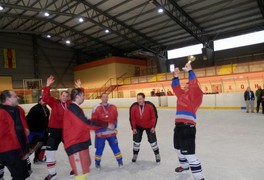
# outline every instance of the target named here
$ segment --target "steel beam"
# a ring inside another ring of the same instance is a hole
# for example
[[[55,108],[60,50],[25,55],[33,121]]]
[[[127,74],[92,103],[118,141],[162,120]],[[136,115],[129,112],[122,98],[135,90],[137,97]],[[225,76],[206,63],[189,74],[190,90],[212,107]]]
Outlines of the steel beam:
[[[260,8],[261,13],[264,19],[264,0],[257,0],[259,8]]]
[[[173,20],[184,29],[191,35],[199,42],[204,44],[208,42],[210,40],[205,36],[203,35],[204,33],[203,29],[181,8],[174,0],[152,0],[153,4],[157,6],[159,8],[163,8],[165,13]]]
[[[10,17],[18,19],[27,19],[33,21],[42,21],[47,23],[51,23],[49,24],[57,26],[63,30],[66,29],[71,32],[74,33],[79,36],[85,38],[87,38],[87,41],[93,41],[100,44],[104,45],[104,46],[109,48],[115,52],[121,52],[123,51],[119,48],[113,46],[105,42],[93,37],[73,29],[65,25],[59,23],[55,21],[50,20],[45,18],[35,17],[34,18],[29,16],[24,16],[26,15],[21,16],[10,14],[2,14],[2,16],[6,17]],[[36,34],[40,34],[43,32],[36,32]],[[79,42],[74,42],[77,43]]]

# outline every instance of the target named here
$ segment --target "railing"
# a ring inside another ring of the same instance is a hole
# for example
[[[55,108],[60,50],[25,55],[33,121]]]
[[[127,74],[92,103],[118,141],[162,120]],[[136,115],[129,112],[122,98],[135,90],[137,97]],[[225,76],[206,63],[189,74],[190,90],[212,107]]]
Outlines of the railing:
[[[197,77],[208,77],[217,76],[228,75],[246,73],[260,72],[264,72],[264,60],[260,60],[258,61],[242,63],[233,63],[222,65],[197,69],[195,69],[195,73]],[[147,83],[164,81],[168,81],[172,79],[173,77],[172,73],[160,73],[158,74],[133,77],[129,77],[123,78],[122,86],[123,85],[127,85],[141,83]],[[184,72],[183,71],[179,77],[183,79],[188,78],[188,73]]]
[[[252,61],[247,61],[249,56],[240,57],[236,59],[234,58],[225,59],[225,61],[231,61],[228,63],[218,64],[217,66],[195,69],[196,76],[200,78],[199,80],[203,91],[206,93],[218,92],[219,91],[214,89],[220,89],[219,93],[220,92],[239,92],[243,91],[247,86],[251,86],[252,88],[256,88],[256,84],[262,84],[262,88],[264,85],[264,79],[263,75],[264,69],[264,54],[260,54],[259,56],[255,55]],[[162,73],[153,75],[149,75],[134,77],[125,77],[126,73],[115,79],[116,78],[112,78],[108,79],[106,83],[100,88],[92,92],[92,94],[85,99],[94,99],[100,96],[104,92],[109,92],[109,94],[115,90],[118,86],[135,84],[156,82],[169,81],[173,78],[172,73]],[[41,93],[41,89],[39,91],[40,93],[34,93],[33,90],[18,89],[14,89],[20,98],[20,103],[35,103]],[[184,79],[188,78],[188,74],[182,71],[180,78]],[[260,76],[250,76],[249,78],[250,73],[256,73],[259,72]],[[53,96],[57,97],[60,95],[57,91],[52,92]],[[243,89],[240,87],[243,86]],[[229,88],[232,87],[232,89]]]
[[[122,85],[123,77],[128,73],[125,73],[120,76],[116,78],[112,78],[108,79],[106,83],[104,85],[91,95],[90,95],[88,99],[96,99],[100,97],[102,93],[106,93],[108,94],[112,93],[114,89],[121,85]]]

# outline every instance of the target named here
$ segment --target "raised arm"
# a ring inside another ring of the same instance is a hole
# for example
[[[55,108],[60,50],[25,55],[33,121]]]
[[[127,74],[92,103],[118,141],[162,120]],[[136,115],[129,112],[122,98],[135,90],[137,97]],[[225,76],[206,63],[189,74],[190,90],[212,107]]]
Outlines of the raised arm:
[[[178,67],[176,67],[173,73],[174,79],[173,77],[171,86],[176,96],[179,97],[183,92],[184,94],[184,90],[182,89],[181,89],[179,77],[180,73],[180,71]]]
[[[194,72],[192,69],[191,64],[187,63],[185,67],[188,69],[189,77],[188,76],[189,82],[189,88],[188,86],[189,91],[189,95],[190,99],[192,102],[192,106],[194,107],[195,111],[196,111],[202,102],[203,94],[202,90],[201,90],[199,85],[198,82],[198,81]]]
[[[56,104],[57,100],[51,96],[50,91],[51,87],[50,89],[51,83],[52,85],[55,81],[55,79],[52,75],[47,78],[46,86],[42,88],[43,91],[42,96],[42,100],[52,108],[55,102]]]

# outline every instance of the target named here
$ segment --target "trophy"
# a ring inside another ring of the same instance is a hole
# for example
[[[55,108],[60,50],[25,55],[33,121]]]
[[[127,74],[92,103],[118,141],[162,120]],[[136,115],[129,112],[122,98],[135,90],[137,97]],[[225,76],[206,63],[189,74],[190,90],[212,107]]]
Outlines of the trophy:
[[[187,57],[188,61],[187,63],[189,64],[196,60],[196,57],[192,55],[190,55]],[[182,70],[186,72],[188,72],[188,69],[185,67],[183,67]]]

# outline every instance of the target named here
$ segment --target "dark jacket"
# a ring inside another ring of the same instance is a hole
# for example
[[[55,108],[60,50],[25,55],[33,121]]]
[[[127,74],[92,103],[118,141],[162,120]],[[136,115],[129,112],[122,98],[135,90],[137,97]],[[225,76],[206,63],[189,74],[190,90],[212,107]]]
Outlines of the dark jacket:
[[[39,103],[37,104],[31,108],[27,116],[26,117],[29,128],[30,131],[35,132],[42,132],[46,130],[48,126],[50,112],[48,108],[47,107],[42,105]]]
[[[245,91],[244,95],[244,99],[245,101],[250,100],[255,100],[255,97],[253,91]],[[250,94],[251,94],[251,95],[250,96]]]
[[[262,89],[261,94],[261,101],[264,101],[264,89]],[[263,108],[263,107],[262,106],[262,108]]]

